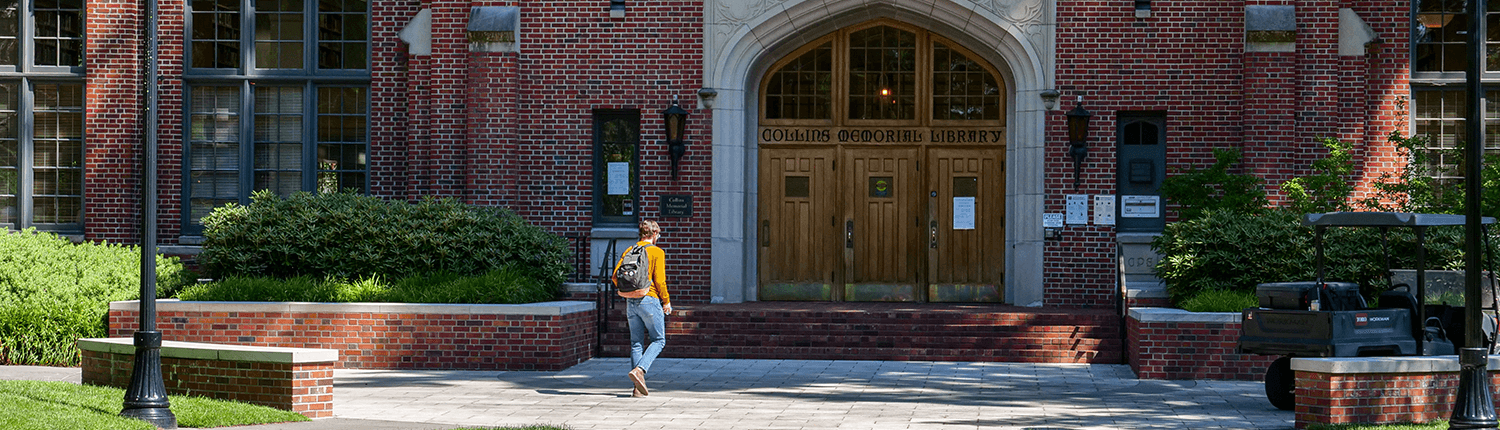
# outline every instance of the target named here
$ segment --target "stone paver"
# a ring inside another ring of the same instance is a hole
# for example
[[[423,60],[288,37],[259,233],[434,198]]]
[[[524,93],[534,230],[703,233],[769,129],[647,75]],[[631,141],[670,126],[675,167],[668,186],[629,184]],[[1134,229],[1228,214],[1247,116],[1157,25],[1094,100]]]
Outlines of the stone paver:
[[[560,372],[335,370],[335,419],[237,428],[251,430],[449,429],[462,426],[520,426],[552,423],[576,430],[605,429],[944,429],[1292,429],[1294,414],[1273,408],[1265,399],[1260,382],[1137,380],[1125,365],[1090,365],[936,362],[660,359],[649,376],[650,397],[631,398],[625,358],[597,358]],[[78,380],[79,369],[0,366],[0,379]]]

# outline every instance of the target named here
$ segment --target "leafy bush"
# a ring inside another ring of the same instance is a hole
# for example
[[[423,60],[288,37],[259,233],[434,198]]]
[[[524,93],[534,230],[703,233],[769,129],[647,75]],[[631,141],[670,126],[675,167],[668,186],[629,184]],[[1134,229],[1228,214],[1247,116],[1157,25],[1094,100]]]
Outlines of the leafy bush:
[[[1254,213],[1262,211],[1268,203],[1260,178],[1250,175],[1229,173],[1230,166],[1239,162],[1241,155],[1235,150],[1217,148],[1213,150],[1216,162],[1206,169],[1189,169],[1168,177],[1163,181],[1160,191],[1167,201],[1178,205],[1179,219],[1194,219],[1209,211],[1217,210],[1244,213]]]
[[[555,291],[538,284],[522,270],[512,267],[475,275],[461,275],[450,273],[411,276],[392,283],[375,276],[351,281],[333,277],[318,280],[305,276],[282,279],[262,277],[231,277],[219,281],[194,285],[187,288],[179,295],[179,299],[194,301],[286,301],[309,302],[367,302],[517,304],[547,301],[556,297]]]
[[[1153,240],[1152,248],[1163,256],[1156,268],[1157,275],[1164,280],[1173,303],[1178,305],[1202,291],[1229,291],[1252,292],[1258,283],[1315,280],[1316,263],[1313,228],[1301,225],[1301,215],[1287,210],[1273,210],[1257,214],[1247,214],[1221,210],[1207,212],[1201,217],[1167,225],[1162,235]],[[1383,278],[1379,236],[1376,229],[1326,229],[1323,241],[1326,261],[1325,280],[1354,282],[1364,285],[1372,285]]]
[[[283,199],[267,191],[255,193],[249,206],[227,205],[204,217],[204,252],[199,256],[209,275],[221,278],[240,276],[299,277],[352,279],[374,277],[397,279],[424,273],[482,274],[503,268],[516,271],[554,293],[569,270],[567,241],[528,223],[507,209],[465,205],[454,199],[424,199],[414,203],[396,202],[344,192],[319,194],[297,193]]]
[[[1390,133],[1388,139],[1395,144],[1398,153],[1405,157],[1407,163],[1398,174],[1383,174],[1373,185],[1376,194],[1359,202],[1360,206],[1368,210],[1425,213],[1463,214],[1465,205],[1464,201],[1465,189],[1460,185],[1463,181],[1442,178],[1461,178],[1465,175],[1458,165],[1441,166],[1434,162],[1440,157],[1452,160],[1462,160],[1466,158],[1462,150],[1457,148],[1430,150],[1425,137],[1419,136],[1406,137],[1398,131]],[[1500,217],[1500,155],[1486,153],[1481,171],[1481,211],[1484,216]]]
[[[1288,208],[1295,213],[1321,213],[1351,210],[1349,199],[1355,187],[1349,182],[1353,169],[1351,145],[1336,139],[1324,137],[1318,140],[1329,150],[1329,155],[1314,162],[1312,175],[1292,179],[1280,185],[1288,200]]]
[[[1181,308],[1191,312],[1238,312],[1246,308],[1258,306],[1258,298],[1254,292],[1238,291],[1203,291],[1182,302]]]
[[[86,243],[76,245],[59,236],[28,229],[18,233],[0,234],[0,345],[3,349],[3,360],[5,364],[76,365],[81,361],[76,339],[107,336],[106,318],[109,301],[132,300],[138,298],[140,287],[140,248],[132,246]],[[170,290],[187,283],[190,276],[176,258],[157,258],[157,284],[159,289]]]

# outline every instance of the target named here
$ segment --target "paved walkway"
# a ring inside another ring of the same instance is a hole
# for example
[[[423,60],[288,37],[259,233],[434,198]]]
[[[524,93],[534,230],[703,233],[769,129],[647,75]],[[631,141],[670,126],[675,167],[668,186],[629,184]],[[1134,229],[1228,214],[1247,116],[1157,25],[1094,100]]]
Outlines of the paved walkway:
[[[991,363],[679,359],[660,359],[647,379],[653,394],[645,398],[631,398],[625,358],[597,358],[561,372],[415,371],[340,370],[335,372],[335,418],[303,423],[240,427],[247,430],[319,430],[450,429],[462,426],[511,426],[553,424],[575,429],[1025,429],[1292,429],[1293,413],[1274,409],[1265,399],[1260,382],[1136,380],[1127,366]],[[45,369],[0,365],[0,379],[79,380],[78,369]]]

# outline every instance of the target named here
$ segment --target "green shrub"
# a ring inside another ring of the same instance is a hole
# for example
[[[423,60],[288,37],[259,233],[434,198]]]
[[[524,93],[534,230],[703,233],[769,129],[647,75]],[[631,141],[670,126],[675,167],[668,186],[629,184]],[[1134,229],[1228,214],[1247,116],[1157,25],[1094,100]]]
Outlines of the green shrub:
[[[1353,169],[1351,145],[1336,139],[1324,137],[1318,140],[1328,149],[1329,154],[1313,163],[1313,174],[1288,180],[1281,185],[1282,190],[1288,199],[1288,208],[1295,213],[1318,213],[1347,211],[1351,209],[1349,199],[1354,189],[1350,179]]]
[[[412,276],[390,283],[377,276],[352,280],[330,277],[319,280],[304,276],[282,279],[263,277],[231,277],[219,281],[199,284],[188,287],[178,297],[183,300],[198,301],[286,301],[309,302],[362,302],[524,304],[551,300],[556,297],[555,291],[539,284],[522,270],[512,267],[507,267],[476,275],[464,275],[445,273]]]
[[[1160,192],[1167,202],[1177,204],[1180,219],[1194,219],[1209,211],[1228,211],[1242,213],[1254,213],[1263,211],[1268,202],[1262,187],[1262,180],[1252,175],[1229,173],[1230,166],[1239,162],[1241,156],[1236,150],[1216,148],[1213,152],[1216,160],[1214,164],[1204,169],[1188,169],[1169,176],[1163,181]]]
[[[1199,218],[1168,224],[1162,235],[1153,241],[1152,247],[1163,256],[1156,267],[1156,274],[1163,279],[1173,303],[1181,306],[1184,301],[1204,291],[1228,291],[1253,292],[1255,284],[1271,282],[1307,281],[1315,279],[1316,264],[1313,228],[1301,225],[1301,215],[1285,210],[1272,210],[1258,214],[1247,214],[1224,211],[1209,211]],[[1368,286],[1382,278],[1378,229],[1339,228],[1327,230],[1324,238],[1326,265],[1325,279],[1329,281],[1346,281]]]
[[[140,252],[139,247],[91,243],[75,244],[54,234],[28,229],[22,232],[0,234],[0,342],[4,364],[78,365],[80,357],[76,339],[107,336],[106,318],[109,301],[132,300],[138,298],[140,289]],[[176,258],[157,258],[157,285],[160,290],[173,290],[186,283],[190,277]]]
[[[568,247],[565,239],[529,224],[507,209],[465,205],[454,199],[425,199],[411,204],[344,192],[322,194],[296,193],[284,199],[265,191],[255,193],[249,206],[228,205],[205,217],[204,250],[200,257],[206,271],[213,277],[247,276],[298,277],[355,279],[376,276],[392,280],[425,273],[481,274],[508,267],[534,280],[554,294],[568,272]]]
[[[1258,298],[1254,292],[1217,290],[1219,291],[1203,291],[1182,302],[1181,308],[1191,312],[1238,312],[1246,308],[1258,306]]]

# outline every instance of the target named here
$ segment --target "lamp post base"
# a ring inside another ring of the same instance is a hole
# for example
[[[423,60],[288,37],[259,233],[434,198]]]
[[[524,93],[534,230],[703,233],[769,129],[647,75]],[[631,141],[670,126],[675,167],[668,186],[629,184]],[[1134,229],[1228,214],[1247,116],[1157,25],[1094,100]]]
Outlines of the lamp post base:
[[[1459,386],[1456,394],[1455,405],[1450,421],[1450,429],[1495,429],[1498,425],[1493,401],[1490,392],[1488,374],[1486,370],[1488,358],[1486,348],[1463,348],[1459,355],[1460,361]]]
[[[161,368],[161,359],[160,352],[162,337],[159,331],[137,331],[134,335],[134,343],[136,350],[130,385],[126,389],[123,409],[119,416],[143,420],[161,429],[177,429],[176,417],[171,411],[164,384]]]

